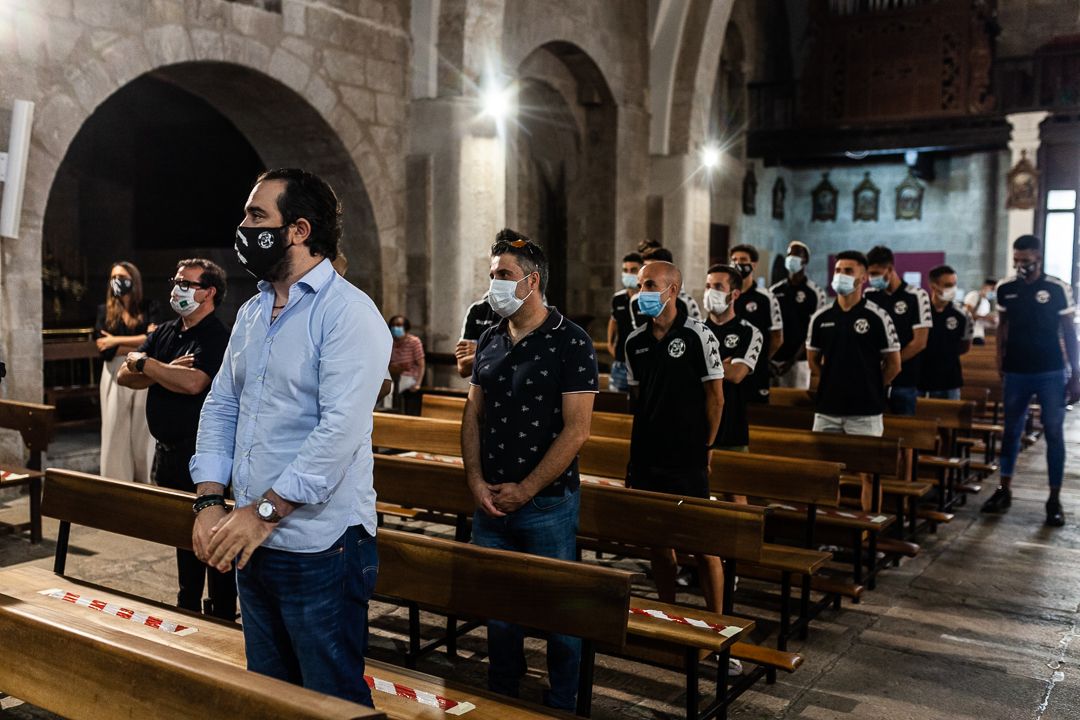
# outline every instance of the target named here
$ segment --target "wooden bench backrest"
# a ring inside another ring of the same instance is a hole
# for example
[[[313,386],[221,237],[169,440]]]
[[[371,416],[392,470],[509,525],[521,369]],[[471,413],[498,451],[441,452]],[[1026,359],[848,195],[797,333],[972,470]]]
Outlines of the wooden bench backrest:
[[[465,405],[465,398],[426,394],[421,398],[421,417],[434,419],[451,420],[461,420]]]
[[[618,648],[624,645],[633,573],[596,566],[486,548],[384,528],[379,531],[380,568],[377,587],[379,593],[464,615],[510,621],[536,629],[568,634]]]
[[[33,452],[39,453],[45,452],[55,433],[55,407],[50,405],[3,400],[0,400],[0,428],[10,429],[19,431],[26,446]]]
[[[541,629],[570,634],[619,647],[623,646],[632,574],[603,568],[583,568],[577,564],[491,550],[438,539],[379,530],[380,571],[376,589],[379,593],[463,614],[506,620]],[[57,519],[180,548],[191,549],[193,493],[117,481],[81,473],[49,469],[44,485],[43,514]],[[610,614],[621,603],[619,613]]]
[[[709,479],[711,492],[764,497],[772,499],[834,507],[839,504],[840,475],[844,468],[843,463],[808,460],[726,451],[714,451]]]
[[[976,404],[972,401],[919,398],[917,402],[915,418],[937,418],[940,427],[946,429],[969,429],[974,419],[975,408]]]
[[[185,720],[199,716],[251,720],[267,718],[293,718],[297,720],[340,720],[385,718],[383,713],[173,647],[117,630],[62,610],[34,606],[0,594],[0,637],[4,637],[3,661],[0,665],[0,686],[7,693],[72,720],[116,720],[132,718],[153,718],[157,720]]]
[[[760,560],[764,511],[760,508],[658,494],[585,483],[581,488],[579,523],[579,535],[592,538],[649,547],[662,539],[664,546],[688,553],[700,553],[753,561]],[[405,506],[458,515],[471,515],[476,505],[466,483],[463,466],[423,460],[390,456],[376,456],[375,461],[375,488],[380,500]]]
[[[975,412],[979,414],[985,412],[988,403],[990,399],[990,390],[985,387],[970,386],[966,385],[961,388],[961,399],[975,403]]]
[[[931,419],[884,415],[884,437],[899,439],[901,448],[910,450],[931,451],[936,450],[938,439],[938,424],[936,420]],[[776,428],[788,428],[802,430],[812,430],[814,412],[812,408],[771,404],[749,404],[748,409],[748,418],[752,426],[766,426]]]
[[[442,420],[375,412],[372,439],[372,447],[414,451],[457,456],[461,456],[460,433],[461,418],[455,420]]]
[[[921,452],[935,452],[938,448],[940,439],[938,431],[940,426],[936,418],[913,417],[893,415],[884,415],[884,437],[897,438],[903,448],[917,450]]]
[[[755,453],[843,463],[846,471],[856,473],[866,473],[893,476],[899,472],[900,456],[899,441],[895,438],[882,438],[775,428],[764,426],[750,426],[750,450]]]

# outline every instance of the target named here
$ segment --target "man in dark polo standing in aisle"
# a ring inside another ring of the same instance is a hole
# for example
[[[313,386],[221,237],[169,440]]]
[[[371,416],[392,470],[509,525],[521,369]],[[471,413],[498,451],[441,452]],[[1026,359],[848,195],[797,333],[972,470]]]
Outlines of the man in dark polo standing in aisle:
[[[702,321],[688,317],[686,311],[675,302],[683,285],[680,271],[667,261],[648,263],[639,273],[638,309],[649,319],[628,337],[626,347],[631,404],[634,411],[627,485],[634,489],[709,499],[709,449],[717,433],[724,408],[723,383],[724,373],[717,339]],[[652,568],[661,601],[675,602],[677,558],[672,548],[653,547]],[[708,608],[718,613],[722,607],[723,569],[719,558],[698,555],[699,575]]]
[[[758,250],[751,245],[741,244],[733,247],[730,252],[731,265],[737,269],[743,278],[740,296],[736,302],[736,315],[746,320],[757,328],[763,337],[762,355],[744,390],[749,402],[768,403],[770,383],[770,361],[784,344],[784,323],[779,303],[769,290],[758,287],[755,281],[755,273],[759,258]]]
[[[213,378],[219,371],[230,333],[214,312],[226,294],[226,275],[222,268],[207,259],[181,260],[172,283],[170,305],[179,317],[159,325],[137,352],[130,353],[118,376],[118,384],[134,388],[149,388],[146,406],[147,423],[156,445],[151,479],[160,486],[190,492],[193,486],[188,464],[194,454],[200,413]],[[223,573],[208,567],[189,550],[176,549],[179,590],[176,603],[181,608],[233,621],[236,617],[237,590],[234,570]],[[203,608],[203,585],[208,585],[209,600]]]
[[[826,293],[806,275],[806,270],[810,257],[809,247],[800,241],[792,241],[788,247],[785,262],[788,277],[770,287],[770,292],[779,304],[783,323],[783,342],[772,359],[772,373],[777,387],[808,389],[810,377],[806,358],[805,341],[811,316],[828,304]]]
[[[1015,239],[1013,246],[1013,264],[1016,275],[1001,282],[996,290],[999,318],[997,341],[998,370],[1003,379],[1004,428],[1000,459],[1000,486],[982,508],[983,512],[1003,513],[1011,506],[1011,481],[1032,396],[1037,399],[1047,450],[1049,497],[1046,503],[1046,526],[1059,527],[1066,523],[1060,499],[1065,463],[1064,421],[1065,405],[1080,401],[1080,359],[1074,322],[1075,306],[1071,289],[1066,282],[1042,272],[1042,242],[1037,236],[1026,235]]]
[[[921,355],[926,346],[932,322],[929,294],[921,288],[909,285],[896,272],[893,253],[888,247],[876,246],[867,253],[869,288],[866,292],[866,298],[887,312],[891,317],[901,348],[901,371],[892,381],[887,397],[887,409],[891,414],[915,415],[921,366]]]
[[[929,398],[959,400],[963,383],[961,357],[971,349],[973,331],[973,320],[956,303],[957,283],[958,279],[954,269],[946,264],[932,269],[929,274],[931,290],[932,317],[933,323],[922,359],[919,390]]]
[[[598,378],[595,350],[587,333],[542,301],[548,277],[548,264],[540,247],[512,230],[500,230],[491,249],[489,304],[503,320],[483,333],[477,343],[470,389],[462,423],[462,449],[466,476],[477,505],[473,525],[473,542],[480,546],[517,551],[564,560],[575,559],[579,501],[578,451],[588,438]],[[520,678],[525,674],[524,628],[502,621],[488,621],[489,687],[497,693],[518,697]],[[547,659],[550,689],[543,698],[546,706],[566,710],[575,710],[581,654],[581,639],[552,633],[548,636]]]

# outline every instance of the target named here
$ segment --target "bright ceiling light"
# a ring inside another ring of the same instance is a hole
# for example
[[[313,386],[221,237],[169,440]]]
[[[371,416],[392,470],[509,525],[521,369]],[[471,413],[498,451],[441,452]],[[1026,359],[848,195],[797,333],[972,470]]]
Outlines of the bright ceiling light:
[[[484,91],[481,97],[482,109],[483,114],[492,118],[498,121],[504,120],[511,112],[511,95],[509,87],[498,87],[494,85],[490,85]]]
[[[710,144],[705,147],[702,151],[702,159],[704,166],[708,169],[714,169],[719,166],[721,157],[719,148]]]

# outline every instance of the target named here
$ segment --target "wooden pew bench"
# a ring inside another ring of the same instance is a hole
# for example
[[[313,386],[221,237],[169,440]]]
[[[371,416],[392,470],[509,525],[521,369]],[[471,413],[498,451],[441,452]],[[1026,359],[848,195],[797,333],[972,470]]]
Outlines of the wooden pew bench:
[[[15,464],[0,466],[0,489],[28,485],[30,513],[29,523],[10,526],[6,528],[15,531],[29,529],[31,543],[39,543],[42,537],[41,512],[42,457],[54,435],[56,419],[54,407],[49,405],[0,400],[0,428],[18,431],[29,452],[29,459],[25,468]]]
[[[40,568],[19,568],[0,571],[0,635],[3,639],[3,661],[0,665],[0,690],[70,720],[153,718],[157,720],[188,720],[193,717],[224,717],[246,720],[273,718],[304,720],[382,719],[384,713],[244,670],[242,654],[233,661],[220,658],[209,635],[225,626],[209,626],[159,606],[140,603],[97,587],[60,578]],[[183,646],[186,638],[168,630],[165,624],[155,627],[137,617],[126,619],[117,614],[118,609],[135,607],[190,625],[196,628],[204,653],[193,653]],[[75,602],[90,598],[100,603],[101,611]]]
[[[625,641],[632,573],[482,548],[383,529],[379,534],[380,569],[376,592],[407,602],[443,611],[519,622],[543,631],[565,632],[583,638],[582,688],[579,694],[579,712],[587,714],[591,697],[593,646],[622,648]],[[132,484],[79,473],[49,469],[44,485],[43,514],[61,520],[55,565],[57,576],[64,573],[72,524],[86,526],[190,550],[193,494],[149,486]],[[566,717],[570,716],[369,659],[368,674],[377,679],[374,696],[377,708],[393,718],[431,718],[429,710],[416,699],[395,694],[395,684],[449,700],[468,710],[470,718],[501,718]],[[174,639],[177,646],[196,654],[211,655],[244,666],[243,637],[239,627],[168,609],[168,616],[199,627],[199,632]],[[0,594],[8,589],[7,571],[0,571]],[[54,587],[65,588],[66,578],[51,576]],[[138,624],[124,621],[119,629],[129,630]],[[141,606],[161,607],[142,600]]]

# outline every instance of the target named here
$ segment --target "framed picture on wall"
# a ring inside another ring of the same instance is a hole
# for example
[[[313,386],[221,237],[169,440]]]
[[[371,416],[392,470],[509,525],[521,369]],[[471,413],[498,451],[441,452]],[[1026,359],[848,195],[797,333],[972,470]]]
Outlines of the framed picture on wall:
[[[838,191],[828,179],[829,172],[823,172],[822,179],[812,192],[812,221],[835,221],[837,216],[837,207]]]
[[[1021,150],[1021,157],[1007,175],[1007,190],[1006,207],[1010,209],[1033,209],[1036,205],[1038,190],[1038,171],[1028,158],[1026,150]]]
[[[785,216],[784,202],[786,195],[786,186],[783,178],[778,177],[775,182],[772,191],[772,218],[779,220],[783,220]]]
[[[853,212],[853,221],[867,221],[876,222],[878,217],[880,190],[870,179],[870,172],[865,172],[863,181],[853,190],[854,207]]]
[[[896,188],[896,220],[921,220],[921,212],[924,189],[923,185],[916,180],[910,167],[907,176]]]
[[[742,200],[743,208],[744,215],[756,215],[756,198],[757,182],[752,162],[748,167],[743,182]]]

